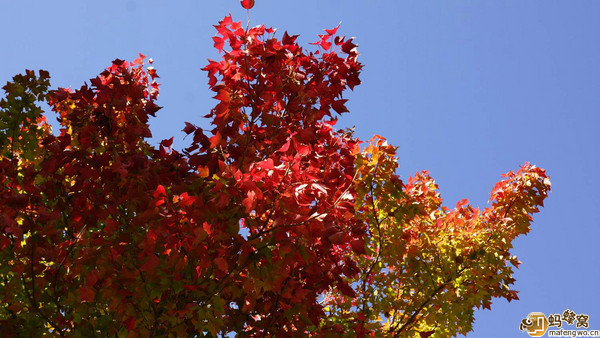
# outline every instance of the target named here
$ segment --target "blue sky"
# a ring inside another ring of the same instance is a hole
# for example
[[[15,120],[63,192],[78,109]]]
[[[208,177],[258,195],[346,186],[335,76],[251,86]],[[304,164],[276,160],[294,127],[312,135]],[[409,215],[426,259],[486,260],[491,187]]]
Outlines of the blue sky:
[[[428,169],[437,181],[447,205],[467,197],[476,205],[485,206],[493,184],[505,173],[528,161],[548,170],[554,189],[541,213],[536,215],[531,234],[516,241],[514,252],[524,262],[515,275],[520,302],[495,301],[491,311],[477,311],[474,331],[468,337],[529,337],[518,330],[520,320],[530,312],[561,313],[566,309],[589,315],[590,329],[600,330],[600,179],[600,1],[367,1],[347,0],[275,1],[259,0],[250,14],[251,25],[263,24],[300,35],[303,43],[315,41],[317,34],[342,22],[339,33],[356,37],[364,66],[363,84],[350,93],[349,114],[341,119],[340,126],[356,126],[357,135],[365,140],[378,133],[399,147],[400,174],[405,178],[418,170]],[[185,121],[206,124],[201,118],[215,104],[207,87],[207,75],[200,70],[209,58],[218,57],[212,46],[213,24],[231,12],[235,20],[246,20],[246,13],[235,0],[207,1],[18,1],[0,0],[0,83],[26,68],[50,70],[53,87],[77,87],[106,67],[114,58],[134,59],[139,51],[153,58],[162,82],[159,104],[165,107],[151,124],[156,141],[175,135],[175,148],[186,144],[180,131]]]

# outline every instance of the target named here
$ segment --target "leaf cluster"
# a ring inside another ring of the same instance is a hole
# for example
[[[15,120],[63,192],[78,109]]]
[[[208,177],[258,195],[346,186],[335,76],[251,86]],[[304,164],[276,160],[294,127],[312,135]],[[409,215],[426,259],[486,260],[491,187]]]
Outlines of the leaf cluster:
[[[493,296],[517,299],[511,274],[518,261],[509,253],[514,237],[528,232],[532,214],[541,206],[551,186],[543,170],[527,164],[516,173],[509,173],[492,191],[490,208],[479,210],[462,201],[453,209],[444,208],[434,180],[424,171],[403,182],[396,174],[396,148],[377,135],[363,149],[350,130],[335,130],[336,118],[348,111],[343,93],[359,84],[361,67],[353,40],[337,35],[337,27],[320,35],[314,51],[305,51],[288,32],[278,39],[273,28],[245,27],[228,16],[218,23],[213,41],[222,58],[204,67],[217,104],[207,114],[213,128],[207,131],[187,121],[183,130],[192,143],[181,151],[172,149],[173,137],[151,146],[148,120],[159,111],[157,73],[143,55],[131,62],[116,59],[106,70],[76,90],[61,88],[49,91],[49,73],[28,71],[3,87],[7,95],[0,102],[0,327],[8,335],[108,336],[219,336],[234,332],[241,336],[339,335],[448,336],[470,331],[475,307],[489,308]],[[44,101],[59,115],[60,130],[54,135],[40,107]]]

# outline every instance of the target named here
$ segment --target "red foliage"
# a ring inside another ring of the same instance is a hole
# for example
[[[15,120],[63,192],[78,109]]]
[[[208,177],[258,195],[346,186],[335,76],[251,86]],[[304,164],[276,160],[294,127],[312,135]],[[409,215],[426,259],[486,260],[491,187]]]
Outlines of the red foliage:
[[[458,225],[475,216],[461,204],[454,213],[442,214],[434,184],[424,172],[404,185],[395,175],[394,149],[381,140],[361,154],[359,142],[350,132],[333,129],[339,115],[348,111],[343,92],[360,84],[358,54],[352,39],[336,36],[337,27],[319,36],[314,52],[305,52],[287,32],[278,40],[273,29],[261,26],[245,29],[228,15],[217,26],[213,42],[223,58],[204,67],[217,105],[205,116],[211,119],[212,129],[208,132],[187,121],[182,131],[192,137],[191,145],[181,152],[172,149],[173,138],[161,141],[156,148],[145,141],[152,136],[147,121],[159,111],[157,73],[153,67],[145,67],[143,55],[132,63],[117,59],[104,72],[77,90],[59,89],[48,93],[48,74],[29,71],[4,87],[9,96],[0,102],[0,278],[0,322],[8,334],[77,333],[86,336],[99,331],[107,335],[134,333],[145,336],[243,333],[250,336],[315,332],[326,334],[353,332],[357,335],[375,334],[371,321],[381,318],[365,306],[373,293],[366,287],[378,279],[372,275],[377,263],[415,257],[433,252],[417,230],[395,231],[393,227],[381,225],[378,219],[386,210],[388,219],[406,220],[442,228],[442,222],[426,219],[437,213]],[[497,186],[492,193],[493,208],[485,211],[485,222],[504,225],[509,216],[519,224],[513,236],[526,232],[531,215],[541,205],[549,184],[528,177],[546,178],[542,170],[529,165]],[[36,102],[46,100],[59,117],[60,133],[53,136]],[[325,302],[343,308],[339,318],[326,318]],[[383,234],[389,231],[388,243],[402,243],[383,256]],[[395,271],[394,266],[381,270],[382,279]],[[490,286],[492,296],[507,296]],[[254,1],[243,1],[243,8],[252,8]],[[352,281],[365,277],[361,289]],[[375,243],[375,219],[379,238]],[[513,291],[507,298],[518,299]]]
[[[274,30],[260,26],[245,30],[228,16],[216,26],[215,48],[224,53],[222,61],[212,61],[205,67],[217,104],[208,114],[215,128],[208,133],[188,122],[183,131],[193,136],[192,144],[182,153],[170,149],[172,138],[153,148],[144,139],[151,136],[147,120],[160,109],[155,103],[159,89],[153,67],[144,68],[144,56],[132,63],[119,60],[78,90],[60,89],[49,94],[49,105],[58,113],[62,128],[58,137],[47,132],[35,145],[35,159],[18,162],[29,150],[13,150],[1,159],[2,192],[0,202],[3,258],[8,258],[8,275],[22,275],[24,282],[3,286],[0,297],[10,308],[26,303],[56,331],[100,329],[112,334],[124,329],[145,332],[225,332],[233,330],[250,334],[270,331],[291,332],[318,325],[324,313],[318,301],[320,293],[339,286],[344,294],[353,292],[341,277],[357,273],[354,264],[344,259],[345,252],[359,249],[365,226],[353,219],[354,154],[359,144],[350,134],[333,130],[336,114],[346,111],[341,92],[358,84],[359,65],[356,50],[307,53],[286,33],[281,41],[273,37]],[[251,8],[254,1],[243,1],[244,8]],[[337,38],[336,46],[348,42],[343,38]]]

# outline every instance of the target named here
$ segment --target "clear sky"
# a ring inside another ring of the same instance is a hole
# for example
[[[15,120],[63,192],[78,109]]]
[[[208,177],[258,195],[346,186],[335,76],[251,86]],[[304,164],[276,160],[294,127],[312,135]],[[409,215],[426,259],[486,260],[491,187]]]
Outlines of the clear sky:
[[[304,43],[315,41],[317,34],[342,22],[339,33],[356,37],[364,66],[363,84],[348,96],[350,113],[341,119],[341,126],[356,126],[357,135],[365,140],[378,133],[399,147],[400,174],[405,178],[418,170],[428,169],[437,181],[447,205],[453,206],[458,199],[468,198],[476,205],[485,206],[492,186],[505,171],[517,169],[525,160],[547,169],[554,189],[541,213],[536,215],[531,234],[516,241],[514,252],[524,262],[515,275],[520,302],[494,301],[491,311],[477,311],[474,331],[467,337],[529,337],[518,330],[520,321],[530,312],[561,313],[566,309],[589,315],[590,329],[600,330],[600,178],[600,1],[478,1],[474,0],[436,1],[326,0],[292,1],[258,0],[250,13],[251,25],[264,24],[301,35]],[[53,87],[77,87],[106,68],[114,58],[133,60],[139,51],[153,58],[162,83],[159,104],[165,107],[151,123],[156,142],[174,135],[176,148],[187,144],[180,131],[186,121],[207,125],[201,118],[215,103],[207,89],[207,75],[200,70],[208,58],[218,57],[212,46],[213,25],[231,11],[234,19],[246,21],[246,13],[236,0],[196,1],[18,1],[0,0],[0,83],[26,68],[50,70]]]

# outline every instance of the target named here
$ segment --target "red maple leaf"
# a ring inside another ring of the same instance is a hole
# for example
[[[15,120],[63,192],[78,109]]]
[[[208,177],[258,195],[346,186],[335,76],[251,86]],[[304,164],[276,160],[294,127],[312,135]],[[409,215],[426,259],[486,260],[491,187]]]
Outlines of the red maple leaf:
[[[255,0],[240,0],[242,7],[248,10],[252,8],[254,6],[255,2]]]

